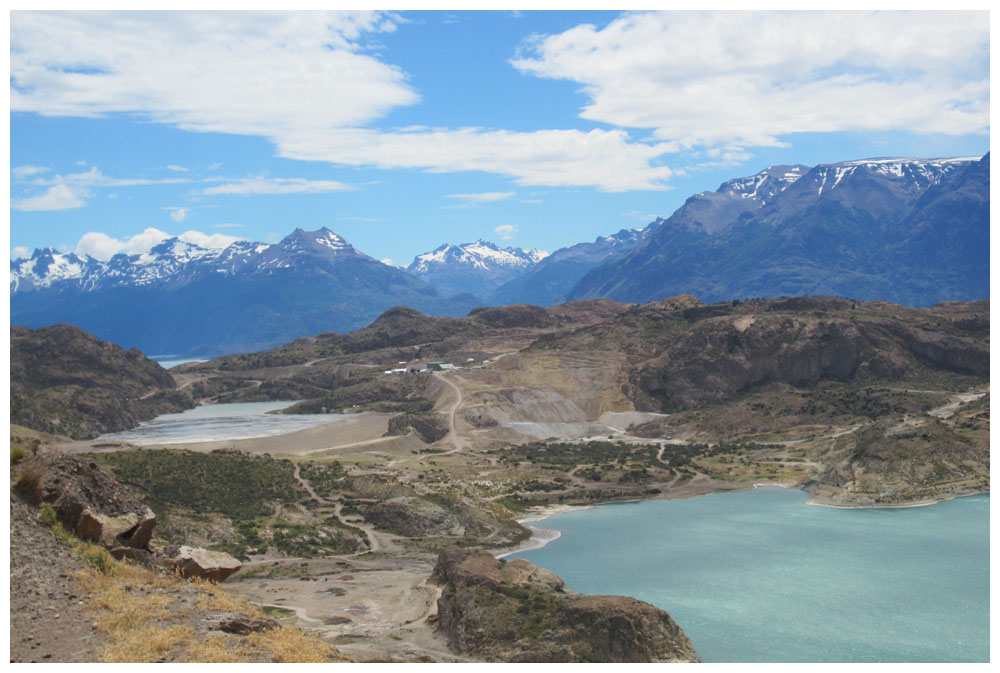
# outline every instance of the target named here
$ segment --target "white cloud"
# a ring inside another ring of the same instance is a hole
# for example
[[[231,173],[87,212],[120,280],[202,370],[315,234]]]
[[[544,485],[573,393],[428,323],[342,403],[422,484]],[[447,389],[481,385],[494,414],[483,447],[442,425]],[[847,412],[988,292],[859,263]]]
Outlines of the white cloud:
[[[673,172],[663,163],[667,155],[692,148],[724,150],[706,161],[721,166],[746,160],[746,147],[779,145],[791,133],[884,130],[953,134],[987,131],[989,110],[989,21],[986,12],[695,12],[627,14],[603,28],[583,24],[562,33],[531,37],[511,64],[525,73],[578,83],[589,100],[580,116],[615,128],[518,131],[479,128],[374,130],[370,125],[393,110],[420,101],[401,68],[382,61],[363,45],[375,33],[393,30],[400,18],[376,12],[291,13],[287,12],[16,12],[11,14],[11,109],[53,116],[97,117],[119,113],[188,130],[260,136],[272,141],[281,157],[354,166],[446,172],[479,171],[507,176],[521,186],[588,186],[607,191],[663,188]],[[278,192],[219,185],[214,193],[315,193],[289,185]]]
[[[224,248],[239,240],[246,240],[242,237],[220,234],[206,234],[193,230],[182,233],[179,238],[183,241],[195,244],[205,248]]]
[[[514,196],[516,192],[489,192],[487,193],[454,194],[446,195],[446,198],[456,199],[471,203],[477,203],[492,202],[507,199]]]
[[[40,195],[18,199],[11,202],[11,208],[21,211],[46,211],[75,209],[85,205],[84,198],[89,194],[83,189],[75,188],[65,184],[58,184],[52,186]]]
[[[170,164],[172,165],[165,166],[167,169],[172,171],[179,172],[187,172],[190,170],[183,166]]]
[[[414,104],[418,98],[399,69],[360,52],[359,39],[363,34],[394,30],[393,16],[374,12],[198,12],[15,12],[11,18],[11,109],[53,116],[99,117],[112,113],[125,113],[190,130],[270,136],[292,128],[317,129],[368,122],[396,106]]]
[[[11,259],[27,258],[30,256],[31,252],[29,248],[21,246],[11,248]]]
[[[181,184],[191,182],[189,178],[168,178],[158,179],[136,178],[115,178],[104,175],[97,166],[93,166],[88,170],[84,172],[65,175],[59,175],[49,178],[36,178],[32,183],[38,185],[56,185],[60,184],[91,187],[136,186],[163,184]]]
[[[30,165],[24,165],[12,169],[11,172],[12,176],[16,179],[22,179],[51,170],[45,167]]]
[[[221,162],[215,162],[207,166],[207,170],[211,171],[215,171],[219,169],[224,164]]]
[[[732,151],[744,146],[776,146],[781,135],[804,132],[887,130],[952,134],[985,132],[989,122],[989,18],[986,12],[668,12],[628,14],[601,29],[583,24],[559,34],[532,37],[512,64],[527,74],[579,82],[590,101],[581,116],[622,127],[654,129],[654,137],[689,146],[728,145]]]
[[[116,254],[123,250],[124,244],[120,241],[100,232],[88,232],[82,236],[77,245],[75,251],[79,256],[88,255],[102,261],[106,261]]]
[[[164,209],[170,211],[169,215],[172,220],[178,223],[183,222],[186,218],[189,212],[188,209],[181,207],[167,207]]]
[[[632,142],[624,131],[543,130],[532,132],[473,129],[409,129],[384,134],[364,127],[397,107],[411,105],[420,100],[401,69],[362,52],[360,37],[395,28],[396,16],[366,12],[319,13],[209,12],[127,13],[15,12],[12,16],[11,47],[11,109],[48,115],[96,117],[123,113],[189,130],[263,136],[274,142],[283,157],[389,169],[414,168],[435,172],[481,171],[510,176],[520,184],[546,186],[587,185],[610,191],[660,188],[671,171],[654,163],[671,147]]]
[[[106,261],[116,254],[121,253],[132,255],[147,253],[158,244],[174,236],[154,228],[147,228],[143,232],[120,240],[101,232],[89,232],[83,235],[77,245],[75,250],[78,255],[89,255],[101,261]],[[223,248],[243,238],[221,234],[207,234],[191,230],[177,236],[180,240],[206,248]]]
[[[518,231],[518,227],[514,225],[500,225],[494,228],[494,230],[502,240],[510,240]]]
[[[269,178],[260,176],[258,177],[244,178],[202,190],[201,195],[250,195],[273,194],[313,194],[352,190],[354,187],[338,181],[326,180],[310,180],[302,178]]]
[[[621,130],[544,130],[529,132],[464,128],[465,129],[383,133],[365,129],[343,129],[312,134],[301,132],[284,137],[279,149],[286,158],[317,161],[329,161],[349,165],[371,165],[381,168],[416,168],[436,172],[479,171],[509,175],[519,184],[542,186],[592,186],[607,191],[622,191],[636,189],[663,189],[663,183],[672,173],[668,167],[654,164],[658,157],[678,148],[668,143],[650,144],[630,142],[628,134]]]

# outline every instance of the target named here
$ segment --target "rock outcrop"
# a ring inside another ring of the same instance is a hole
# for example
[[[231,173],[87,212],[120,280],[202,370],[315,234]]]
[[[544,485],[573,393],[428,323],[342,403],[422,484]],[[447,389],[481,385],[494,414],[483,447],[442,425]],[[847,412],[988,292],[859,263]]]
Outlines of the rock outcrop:
[[[197,577],[218,583],[223,581],[240,569],[242,564],[236,559],[226,553],[185,546],[181,546],[178,555],[169,561],[185,578]]]
[[[666,612],[647,603],[629,597],[580,595],[566,590],[561,578],[522,559],[504,562],[485,552],[475,552],[454,548],[440,554],[432,579],[445,586],[438,603],[437,623],[454,651],[493,661],[519,662],[700,662],[688,637]]]
[[[156,515],[125,486],[116,480],[110,471],[94,462],[57,452],[47,451],[33,456],[19,465],[19,488],[30,501],[50,503],[63,527],[82,539],[105,546],[114,557],[150,565],[159,564],[177,568],[184,577],[199,577],[221,583],[241,567],[241,563],[230,555],[198,548],[186,547],[176,548],[155,538]]]

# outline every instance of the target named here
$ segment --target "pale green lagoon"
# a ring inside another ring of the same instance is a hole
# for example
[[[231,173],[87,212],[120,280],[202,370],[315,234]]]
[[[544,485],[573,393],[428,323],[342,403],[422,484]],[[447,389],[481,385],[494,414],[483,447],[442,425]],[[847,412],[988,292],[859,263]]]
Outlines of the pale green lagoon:
[[[543,548],[516,554],[563,577],[569,589],[582,593],[629,595],[666,609],[690,637],[705,662],[989,662],[989,496],[967,497],[926,507],[889,509],[838,509],[806,505],[807,494],[796,490],[760,489],[679,500],[663,500],[607,505],[552,517],[538,525],[560,531],[561,536]]]

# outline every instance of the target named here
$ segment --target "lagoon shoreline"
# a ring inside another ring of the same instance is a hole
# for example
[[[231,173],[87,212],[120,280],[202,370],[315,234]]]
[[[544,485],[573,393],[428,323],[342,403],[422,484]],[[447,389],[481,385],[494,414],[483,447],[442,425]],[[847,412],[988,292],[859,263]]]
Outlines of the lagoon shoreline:
[[[880,509],[906,509],[926,507],[961,498],[990,494],[989,490],[981,491],[959,492],[936,498],[889,504],[877,503],[839,503],[810,492],[800,484],[765,483],[754,482],[747,484],[734,484],[728,488],[712,488],[710,484],[703,483],[707,488],[690,491],[661,493],[656,497],[615,499],[584,505],[553,504],[530,508],[516,522],[532,532],[530,537],[519,545],[491,551],[495,558],[504,558],[524,552],[540,549],[560,538],[562,534],[559,530],[525,525],[540,522],[555,516],[572,512],[593,509],[599,506],[651,500],[673,500],[686,499],[722,493],[731,493],[763,489],[788,490],[802,490],[808,497],[804,504],[808,506],[847,510]]]

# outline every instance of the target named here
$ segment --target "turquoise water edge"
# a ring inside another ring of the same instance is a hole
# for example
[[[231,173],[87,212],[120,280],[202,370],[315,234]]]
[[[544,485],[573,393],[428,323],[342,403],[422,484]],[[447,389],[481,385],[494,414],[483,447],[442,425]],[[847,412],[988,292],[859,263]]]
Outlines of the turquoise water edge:
[[[580,593],[630,595],[665,609],[684,630],[705,662],[989,662],[989,495],[967,497],[924,507],[888,509],[839,509],[806,505],[807,494],[796,490],[758,489],[686,499],[613,504],[551,517],[539,525],[560,531],[561,536],[543,548],[515,554],[563,577],[569,589]]]

